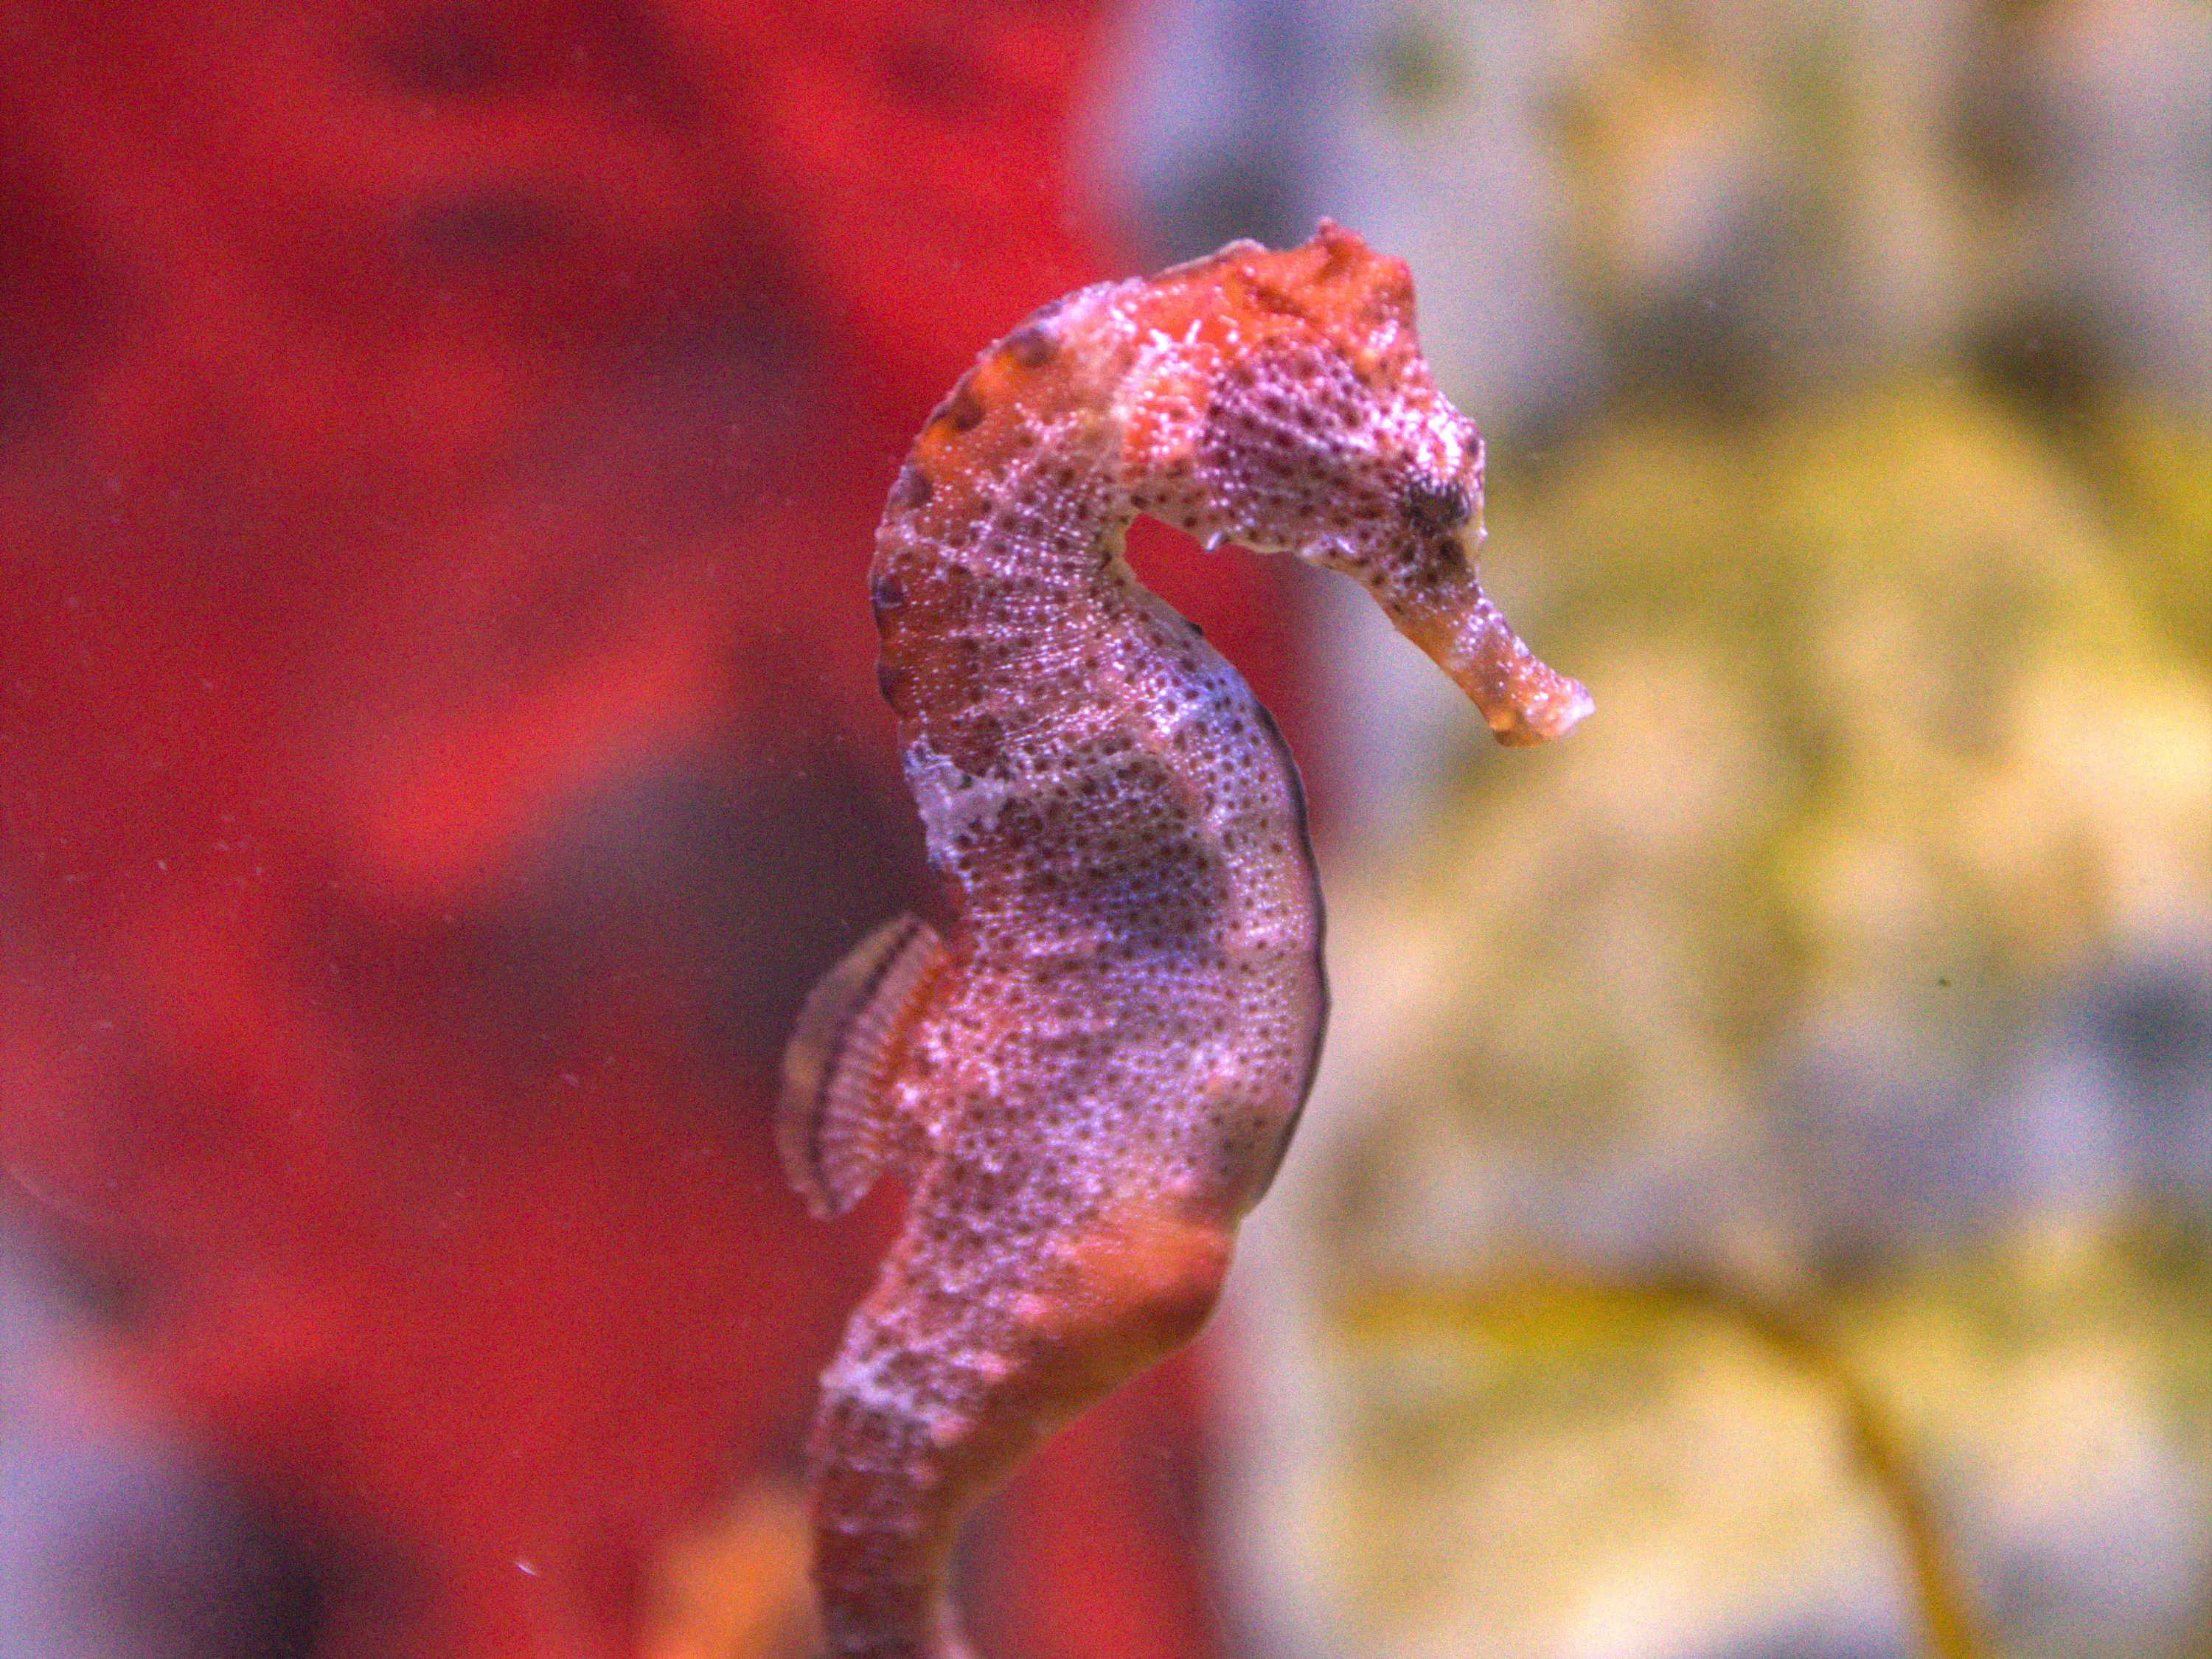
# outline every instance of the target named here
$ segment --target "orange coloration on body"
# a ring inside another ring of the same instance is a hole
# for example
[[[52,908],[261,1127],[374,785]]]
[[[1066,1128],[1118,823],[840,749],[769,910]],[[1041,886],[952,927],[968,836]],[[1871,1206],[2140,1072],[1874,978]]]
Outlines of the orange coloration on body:
[[[822,1215],[847,1209],[885,1171],[911,1184],[908,1220],[830,1368],[813,1437],[817,1578],[830,1651],[841,1659],[949,1659],[963,1653],[944,1582],[959,1518],[1055,1425],[1190,1338],[1212,1308],[1237,1224],[1272,1179],[1310,1085],[1326,1018],[1319,900],[1296,772],[1264,708],[1192,626],[1138,585],[1121,556],[1127,525],[1147,512],[1203,539],[1288,552],[1350,573],[1469,694],[1501,742],[1534,743],[1566,732],[1590,708],[1586,692],[1534,659],[1483,594],[1476,575],[1483,447],[1474,426],[1437,392],[1416,340],[1407,269],[1326,222],[1310,243],[1278,253],[1243,242],[1151,279],[1095,286],[1046,307],[988,351],[930,418],[890,495],[872,572],[883,692],[900,716],[908,781],[959,915],[950,938],[904,916],[866,939],[811,997],[787,1057],[779,1141],[793,1180]]]

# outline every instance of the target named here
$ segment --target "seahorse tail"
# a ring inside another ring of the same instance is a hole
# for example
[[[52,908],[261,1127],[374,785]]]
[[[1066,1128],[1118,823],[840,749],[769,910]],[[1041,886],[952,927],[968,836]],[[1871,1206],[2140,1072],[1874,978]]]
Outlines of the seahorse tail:
[[[950,1560],[961,1519],[1054,1426],[1191,1338],[1212,1306],[1229,1261],[1229,1229],[1185,1213],[1186,1206],[1128,1199],[1033,1247],[1017,1261],[1018,1280],[975,1281],[961,1298],[925,1295],[895,1272],[854,1317],[840,1354],[824,1375],[823,1402],[808,1448],[814,1477],[815,1576],[830,1659],[971,1659],[947,1595]]]
[[[808,1446],[813,1476],[814,1572],[830,1659],[972,1659],[948,1595],[949,1565],[957,1530],[975,1480],[962,1464],[968,1389],[954,1367],[924,1352],[885,1343],[859,1322],[824,1380],[824,1396]]]

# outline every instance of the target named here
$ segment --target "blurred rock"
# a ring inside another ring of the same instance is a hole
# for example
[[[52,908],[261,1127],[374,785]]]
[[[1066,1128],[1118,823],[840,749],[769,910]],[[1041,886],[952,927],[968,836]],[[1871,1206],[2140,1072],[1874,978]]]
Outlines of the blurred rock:
[[[1454,792],[1424,838],[1361,885],[1338,881],[1332,952],[1339,1012],[1322,1089],[1260,1238],[1255,1271],[1294,1310],[1249,1314],[1272,1368],[1317,1373],[1265,1384],[1278,1470],[1255,1486],[1284,1530],[1261,1573],[1334,1572],[1310,1652],[1715,1655],[1800,1652],[1810,1630],[1843,1653],[1917,1652],[1913,1582],[1828,1389],[1766,1357],[1744,1370],[1742,1332],[1606,1315],[1525,1335],[1505,1388],[1487,1321],[1531,1271],[1619,1287],[1711,1284],[1826,1328],[1899,1422],[1966,1588],[2002,1655],[2181,1655],[2201,1626],[2212,1494],[2202,1382],[2175,1405],[2212,1315],[2203,1254],[2212,1218],[2212,675],[2157,623],[2070,454],[2001,403],[1924,382],[1760,422],[1615,419],[1494,503],[1559,586],[1533,631],[1596,690],[1601,713],[1567,744],[1502,758],[1467,732]],[[2129,1242],[2146,1224],[2185,1241],[2178,1269]],[[1365,1311],[1422,1286],[1421,1315],[1377,1326]],[[1724,1454],[1708,1413],[1749,1441]]]

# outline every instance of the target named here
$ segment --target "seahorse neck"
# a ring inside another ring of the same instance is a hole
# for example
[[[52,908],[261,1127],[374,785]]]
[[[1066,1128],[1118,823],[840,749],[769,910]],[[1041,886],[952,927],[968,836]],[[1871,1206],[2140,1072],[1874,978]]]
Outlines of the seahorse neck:
[[[1004,776],[1009,756],[1102,708],[1102,657],[1127,645],[1122,537],[1133,514],[1120,473],[1111,395],[1129,356],[1126,350],[1097,350],[1074,332],[1089,322],[1081,313],[1056,322],[1048,355],[1018,331],[979,362],[925,428],[892,490],[878,533],[872,587],[883,645],[878,677],[910,745],[919,741],[967,775]]]

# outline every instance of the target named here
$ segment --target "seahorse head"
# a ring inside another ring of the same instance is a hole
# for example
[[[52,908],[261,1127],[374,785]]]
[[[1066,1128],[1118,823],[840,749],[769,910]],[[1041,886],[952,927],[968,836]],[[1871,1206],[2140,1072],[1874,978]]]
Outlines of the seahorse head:
[[[1469,694],[1501,742],[1526,744],[1563,734],[1590,711],[1588,692],[1533,656],[1482,592],[1474,557],[1481,539],[1484,447],[1475,426],[1437,390],[1417,339],[1412,278],[1403,261],[1375,254],[1357,235],[1326,222],[1309,243],[1278,253],[1243,242],[1159,278],[1130,312],[1135,356],[1119,397],[1124,473],[1133,505],[1213,543],[1230,539],[1262,551],[1285,551],[1353,575],[1395,622]]]

